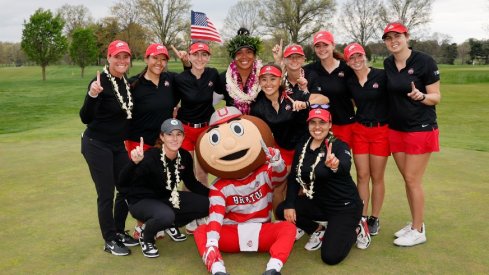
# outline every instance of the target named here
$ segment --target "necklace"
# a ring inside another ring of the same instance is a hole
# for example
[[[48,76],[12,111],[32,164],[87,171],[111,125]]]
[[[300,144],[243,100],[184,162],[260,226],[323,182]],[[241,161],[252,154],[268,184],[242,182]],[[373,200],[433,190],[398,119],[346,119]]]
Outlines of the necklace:
[[[169,200],[172,204],[174,208],[179,208],[180,203],[178,190],[178,186],[180,182],[180,179],[178,167],[180,166],[181,158],[179,151],[177,154],[177,157],[174,169],[175,171],[175,183],[172,189],[172,185],[171,176],[171,172],[166,161],[165,150],[163,145],[161,155],[161,159],[163,166],[163,168],[166,174],[166,189],[171,191],[171,196]]]
[[[315,161],[311,167],[311,171],[309,174],[309,184],[304,182],[301,177],[303,162],[305,155],[305,153],[312,139],[310,136],[305,144],[302,149],[297,168],[296,180],[298,181],[302,188],[304,193],[309,199],[313,199],[314,190],[313,192],[315,177],[314,171],[321,158],[325,156],[324,152],[318,153]],[[331,132],[327,136],[328,143],[334,142],[335,138]]]
[[[260,89],[256,74],[260,69],[262,65],[260,60],[255,60],[253,63],[253,67],[251,73],[242,88],[240,87],[239,82],[240,77],[237,68],[236,62],[234,61],[231,62],[226,73],[226,88],[231,98],[233,98],[235,106],[244,114],[249,114],[249,106],[255,99]]]
[[[127,94],[127,99],[128,99],[127,103],[125,102],[123,97],[120,93],[119,91],[119,87],[115,79],[110,73],[107,65],[103,67],[103,72],[106,74],[110,81],[114,92],[118,101],[121,106],[121,108],[125,111],[127,115],[126,119],[132,119],[132,114],[131,109],[132,111],[133,105],[132,98],[130,90],[129,85],[124,75],[123,74],[122,78],[124,82]]]

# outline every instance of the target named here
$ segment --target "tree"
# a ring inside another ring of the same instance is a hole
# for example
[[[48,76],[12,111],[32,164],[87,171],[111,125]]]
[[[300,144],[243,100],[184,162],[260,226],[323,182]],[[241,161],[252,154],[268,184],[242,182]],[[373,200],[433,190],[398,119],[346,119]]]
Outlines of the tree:
[[[283,38],[286,43],[301,43],[310,38],[316,32],[322,28],[326,28],[329,19],[334,17],[335,7],[333,0],[264,0],[263,10],[260,14],[264,21],[267,29],[271,33],[277,33],[283,30],[287,36]]]
[[[230,8],[226,17],[224,21],[224,31],[222,32],[223,36],[227,38],[231,38],[235,36],[238,29],[242,27],[246,28],[250,31],[250,35],[255,35],[263,33],[260,15],[261,5],[261,0],[240,0]]]
[[[42,67],[42,79],[46,81],[46,66],[52,62],[59,60],[67,50],[67,39],[62,33],[64,22],[62,18],[58,15],[54,17],[50,10],[45,11],[40,8],[31,16],[29,22],[24,22],[24,28],[22,34],[21,46],[23,50],[29,58]]]
[[[73,31],[72,41],[69,49],[71,58],[81,69],[81,77],[84,78],[84,68],[88,65],[93,64],[97,59],[98,50],[97,45],[96,37],[92,29],[88,28],[78,28]]]
[[[366,45],[373,38],[378,37],[377,33],[379,29],[378,24],[378,8],[380,4],[380,0],[349,0],[342,5],[342,13],[339,20],[341,27],[345,30],[344,35],[353,41],[357,42],[362,45]]]
[[[381,21],[384,23],[382,29],[387,23],[396,21],[404,24],[410,31],[410,33],[414,32],[416,29],[430,22],[431,18],[432,6],[434,0],[386,0],[387,4],[381,4],[379,12]]]
[[[98,56],[99,61],[106,57],[107,52],[107,48],[111,41],[116,40],[121,31],[118,23],[115,17],[105,17],[100,20],[92,27],[95,31],[95,34],[97,38]]]
[[[444,64],[448,64],[453,65],[458,53],[457,52],[457,44],[455,43],[450,43],[452,44],[446,43],[445,43],[441,45],[441,56],[439,62],[439,63]]]
[[[59,14],[61,18],[65,21],[65,25],[64,30],[66,35],[71,38],[74,30],[78,28],[84,28],[88,26],[93,20],[91,14],[89,10],[86,6],[82,5],[73,5],[65,4],[57,10],[57,14]]]
[[[461,64],[466,64],[470,57],[469,56],[470,46],[468,42],[469,41],[466,41],[462,43],[457,47],[458,58],[459,56],[461,60]]]
[[[142,20],[144,24],[149,30],[151,35],[157,38],[159,42],[165,45],[172,45],[180,33],[184,31],[187,26],[186,21],[189,21],[190,0],[139,0],[140,13],[143,14]]]
[[[146,32],[140,24],[141,20],[141,14],[138,0],[121,0],[115,3],[111,8],[111,12],[117,20],[121,29],[124,33],[124,39],[131,47],[131,51],[135,50],[135,45],[143,43],[141,44],[146,45]],[[136,55],[140,53],[140,51],[134,51],[133,56],[135,52]]]

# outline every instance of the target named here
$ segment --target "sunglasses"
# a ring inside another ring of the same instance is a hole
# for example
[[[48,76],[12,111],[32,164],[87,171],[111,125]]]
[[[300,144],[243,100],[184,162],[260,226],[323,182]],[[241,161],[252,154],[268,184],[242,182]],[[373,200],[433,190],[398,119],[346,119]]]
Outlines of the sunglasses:
[[[318,109],[318,108],[327,110],[330,107],[329,104],[311,104],[310,107],[312,109]]]

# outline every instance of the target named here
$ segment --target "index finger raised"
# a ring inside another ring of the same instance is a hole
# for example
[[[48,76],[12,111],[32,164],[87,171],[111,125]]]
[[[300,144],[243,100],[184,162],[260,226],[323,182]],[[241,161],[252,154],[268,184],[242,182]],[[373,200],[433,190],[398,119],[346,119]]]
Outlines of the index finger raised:
[[[144,144],[144,140],[143,137],[140,137],[140,148],[143,148]]]
[[[100,71],[97,70],[97,77],[96,75],[97,79],[98,80],[96,80],[98,85],[100,85]]]

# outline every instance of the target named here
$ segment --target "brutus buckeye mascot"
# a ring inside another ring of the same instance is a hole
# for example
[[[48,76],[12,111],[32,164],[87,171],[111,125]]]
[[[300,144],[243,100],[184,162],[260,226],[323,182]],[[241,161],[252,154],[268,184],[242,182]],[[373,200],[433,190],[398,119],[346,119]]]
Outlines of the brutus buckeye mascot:
[[[200,226],[194,233],[194,238],[201,256],[209,271],[213,274],[227,274],[220,252],[238,252],[242,251],[255,252],[269,252],[271,256],[264,274],[279,274],[291,251],[295,240],[296,226],[287,221],[271,223],[272,199],[273,188],[285,180],[286,174],[286,168],[278,150],[270,147],[273,143],[273,138],[269,127],[259,118],[243,115],[236,107],[225,107],[214,112],[210,120],[209,130],[200,136],[196,145],[196,151],[198,159],[204,169],[218,177],[210,189],[209,197],[210,201],[209,218],[208,223]]]

